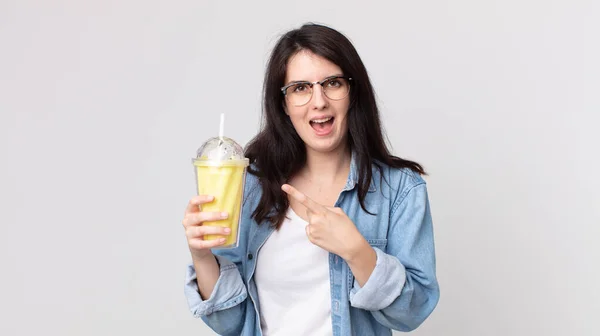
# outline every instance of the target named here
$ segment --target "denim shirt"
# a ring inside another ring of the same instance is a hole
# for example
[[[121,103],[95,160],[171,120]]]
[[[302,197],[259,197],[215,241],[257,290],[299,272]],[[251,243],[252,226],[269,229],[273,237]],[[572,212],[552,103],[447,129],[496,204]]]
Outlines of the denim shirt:
[[[359,286],[346,262],[334,253],[329,254],[332,329],[334,336],[351,335],[392,335],[391,330],[410,331],[416,328],[431,314],[439,299],[439,289],[436,277],[433,229],[425,180],[409,169],[394,169],[380,163],[383,169],[381,173],[373,165],[373,177],[365,201],[365,206],[373,215],[366,213],[360,206],[357,189],[358,170],[353,156],[347,181],[335,205],[344,211],[375,251],[377,259],[375,268],[363,287]],[[238,248],[212,250],[220,267],[220,276],[208,300],[202,300],[197,287],[195,270],[192,263],[187,267],[185,293],[190,310],[195,317],[200,318],[219,335],[261,335],[259,301],[254,275],[259,250],[274,230],[267,222],[259,224],[250,216],[261,198],[261,189],[256,176],[248,174],[246,178],[240,228],[240,239]]]

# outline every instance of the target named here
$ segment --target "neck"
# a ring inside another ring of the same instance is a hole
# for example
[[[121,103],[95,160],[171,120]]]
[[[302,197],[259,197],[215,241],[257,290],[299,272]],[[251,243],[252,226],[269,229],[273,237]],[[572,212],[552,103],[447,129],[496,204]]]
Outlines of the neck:
[[[307,147],[307,158],[305,167],[302,169],[301,174],[305,176],[310,180],[321,184],[329,185],[340,179],[346,179],[349,173],[350,168],[351,154],[350,150],[345,146],[330,152],[324,153],[311,150]]]

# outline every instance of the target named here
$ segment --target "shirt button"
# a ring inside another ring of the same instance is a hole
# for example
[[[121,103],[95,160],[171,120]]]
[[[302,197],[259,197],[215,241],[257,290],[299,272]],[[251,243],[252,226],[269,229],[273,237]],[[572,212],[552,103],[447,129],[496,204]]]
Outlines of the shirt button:
[[[253,259],[253,255],[250,253],[251,254],[247,254],[249,255],[247,256],[249,260],[252,260]]]

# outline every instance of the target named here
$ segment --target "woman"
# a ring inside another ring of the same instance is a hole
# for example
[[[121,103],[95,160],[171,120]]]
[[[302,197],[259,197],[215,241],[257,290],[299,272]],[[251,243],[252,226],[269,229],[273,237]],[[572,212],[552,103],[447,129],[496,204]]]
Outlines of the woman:
[[[373,90],[363,63],[349,40],[337,31],[321,25],[307,24],[282,36],[274,48],[267,69],[264,88],[264,106],[265,122],[261,131],[247,146],[246,154],[251,163],[245,186],[239,247],[227,250],[209,250],[223,243],[218,240],[202,240],[205,234],[230,234],[226,229],[202,226],[202,222],[222,219],[221,213],[201,212],[202,204],[212,201],[210,194],[194,197],[189,204],[183,221],[193,262],[188,269],[185,291],[191,311],[220,335],[391,335],[391,330],[412,331],[427,318],[438,302],[439,290],[436,278],[433,232],[423,168],[417,163],[392,156],[385,145]]]

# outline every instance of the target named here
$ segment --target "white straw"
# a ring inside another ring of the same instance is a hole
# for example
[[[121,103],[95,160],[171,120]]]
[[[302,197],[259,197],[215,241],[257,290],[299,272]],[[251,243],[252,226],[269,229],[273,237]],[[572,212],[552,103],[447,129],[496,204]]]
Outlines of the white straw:
[[[224,132],[224,126],[225,114],[223,113],[221,113],[220,118],[219,136],[219,137],[222,141],[223,140]]]

